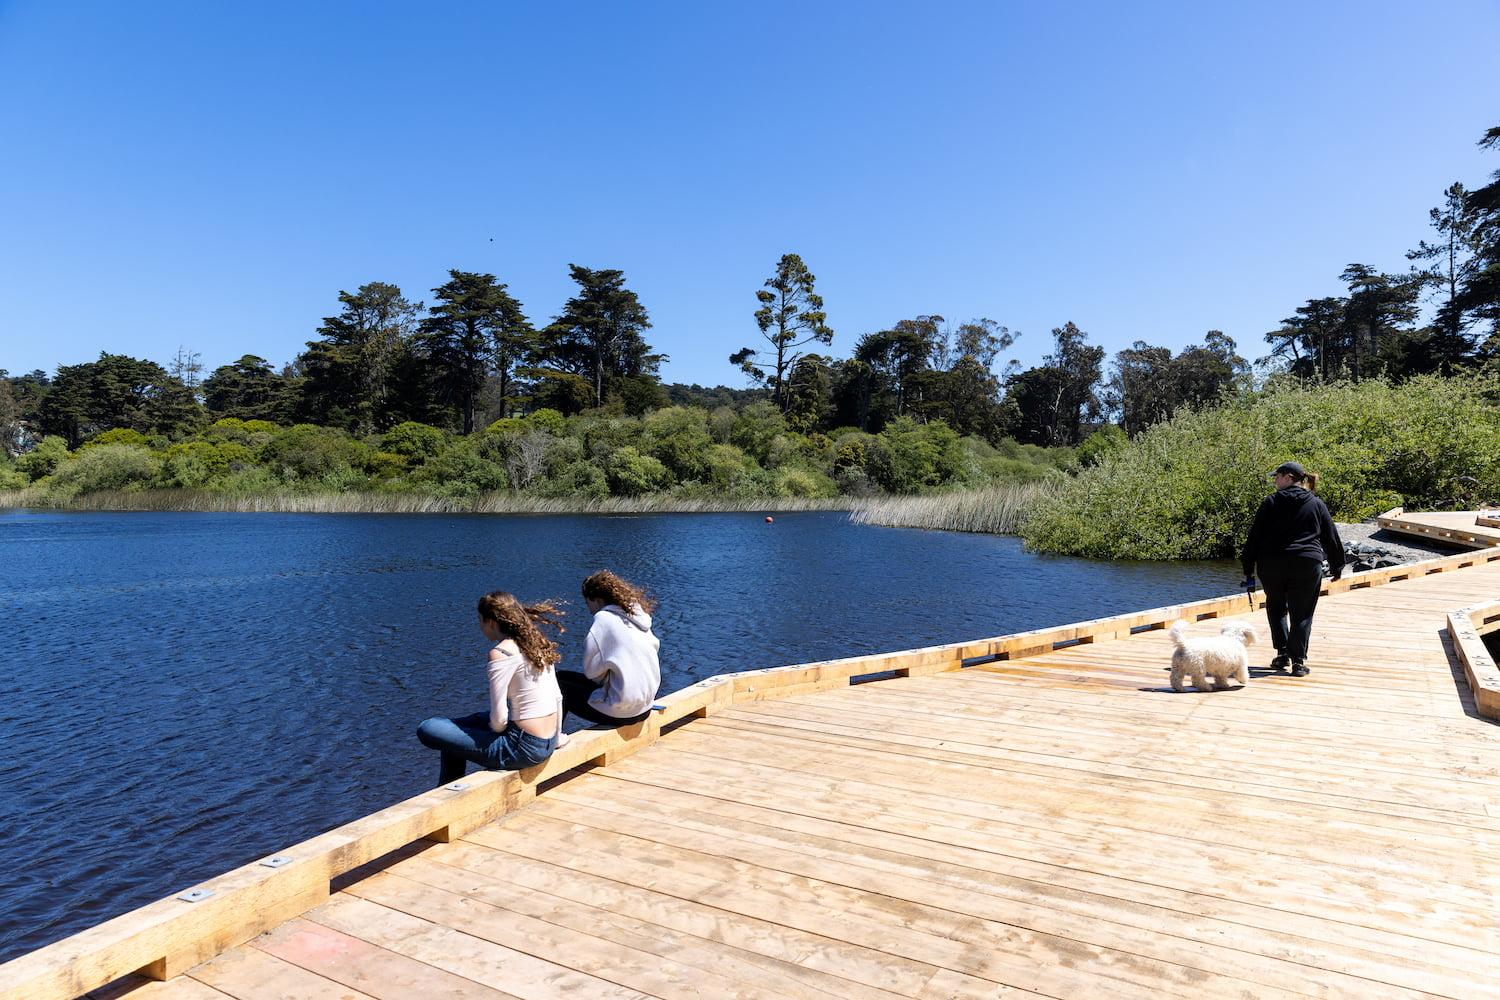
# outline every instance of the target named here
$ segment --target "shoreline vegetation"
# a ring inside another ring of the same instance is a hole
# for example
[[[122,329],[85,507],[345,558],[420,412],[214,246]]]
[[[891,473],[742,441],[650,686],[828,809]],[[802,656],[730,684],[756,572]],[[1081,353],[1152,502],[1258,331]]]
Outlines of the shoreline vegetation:
[[[17,460],[11,490],[0,489],[0,506],[101,511],[210,511],[344,513],[608,514],[839,510],[858,524],[1018,535],[1033,551],[1101,559],[1212,559],[1230,556],[1269,487],[1264,473],[1291,455],[1322,475],[1321,492],[1338,521],[1356,523],[1397,505],[1426,510],[1468,509],[1500,498],[1500,377],[1491,374],[1315,384],[1284,378],[1226,392],[1214,406],[1186,408],[1130,438],[1107,424],[1076,449],[1048,449],[960,437],[940,422],[895,421],[880,433],[796,434],[763,402],[736,413],[675,407],[634,418],[598,414],[567,418],[544,410],[462,438],[421,426],[398,427],[372,444],[326,428],[221,420],[190,441],[154,442],[131,430],[111,430],[70,453],[53,437]],[[384,479],[378,471],[382,446],[402,448],[398,474]],[[503,486],[529,476],[528,488]],[[168,485],[197,477],[202,486]]]
[[[369,513],[378,514],[609,514],[833,511],[850,510],[860,501],[850,497],[820,498],[771,497],[765,498],[680,498],[664,495],[632,497],[539,497],[497,493],[463,497],[416,493],[347,492],[343,493],[301,493],[287,491],[248,495],[231,495],[197,490],[163,489],[138,491],[109,490],[58,499],[37,491],[0,491],[0,508],[110,512]]]

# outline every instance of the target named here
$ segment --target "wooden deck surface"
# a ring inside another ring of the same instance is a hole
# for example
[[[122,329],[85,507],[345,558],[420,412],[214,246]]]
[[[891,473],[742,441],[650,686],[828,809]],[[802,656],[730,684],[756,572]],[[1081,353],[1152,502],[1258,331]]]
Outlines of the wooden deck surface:
[[[546,789],[533,803],[452,843],[413,845],[399,861],[344,887],[325,904],[166,983],[125,982],[92,995],[147,998],[736,997],[774,998],[1013,997],[1500,997],[1500,727],[1478,717],[1442,631],[1447,610],[1500,596],[1500,561],[1482,566],[1323,598],[1306,679],[1257,675],[1245,691],[1173,694],[1164,682],[1169,640],[1159,631],[946,673],[734,706],[671,732],[638,754]]]
[[[1377,519],[1380,526],[1389,531],[1471,549],[1500,546],[1500,511],[1490,510],[1472,511],[1418,512],[1388,512]]]

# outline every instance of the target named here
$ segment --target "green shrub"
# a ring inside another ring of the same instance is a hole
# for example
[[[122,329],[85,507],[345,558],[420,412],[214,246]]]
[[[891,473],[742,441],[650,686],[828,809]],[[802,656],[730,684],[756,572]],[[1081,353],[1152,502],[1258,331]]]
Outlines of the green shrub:
[[[325,480],[330,475],[344,480],[348,473],[363,466],[370,451],[343,431],[307,424],[300,424],[276,433],[260,448],[259,459],[286,482]]]
[[[740,496],[759,470],[755,463],[736,446],[728,444],[713,444],[704,452],[704,473],[701,481],[708,489],[706,493],[733,496]]]
[[[565,432],[566,420],[563,415],[555,409],[544,407],[532,412],[525,417],[525,423],[527,428],[544,431],[555,436],[560,436]]]
[[[825,498],[838,496],[839,492],[837,485],[828,477],[817,470],[795,466],[784,466],[774,471],[774,490],[776,496],[800,498]]]
[[[761,465],[765,464],[773,441],[787,430],[785,419],[775,404],[769,401],[762,400],[751,404],[737,414],[731,427],[729,441],[739,447]]]
[[[884,489],[893,493],[917,493],[951,482],[961,477],[964,469],[965,457],[960,437],[941,420],[919,425],[908,416],[895,419],[879,436],[889,455],[889,464],[877,470],[869,470],[872,478]]]
[[[709,432],[706,412],[698,408],[670,407],[650,413],[644,417],[641,449],[662,462],[677,480],[696,480],[705,477],[707,469],[707,453],[713,443]]]
[[[65,440],[57,435],[43,438],[33,449],[18,456],[14,463],[16,470],[33,482],[54,473],[70,456]]]
[[[0,490],[19,490],[28,485],[29,481],[27,476],[14,467],[14,463],[0,454]]]
[[[504,466],[480,454],[479,443],[471,439],[460,438],[454,441],[436,458],[423,465],[415,475],[416,480],[425,484],[437,495],[458,498],[471,498],[481,493],[502,490],[509,486]]]
[[[162,465],[160,459],[143,446],[124,444],[106,444],[80,451],[76,458],[62,466],[52,477],[50,488],[58,496],[71,496],[103,490],[117,490],[143,487],[156,478]]]
[[[148,440],[146,436],[131,428],[113,428],[94,436],[82,447],[88,447],[113,444],[122,444],[148,447]]]
[[[385,432],[381,439],[381,450],[404,457],[415,465],[437,456],[443,449],[447,436],[441,429],[415,421],[407,421],[396,425]]]
[[[641,454],[635,447],[627,446],[620,449],[610,456],[605,471],[611,493],[618,496],[638,496],[663,490],[671,485],[671,474],[664,464],[654,457]]]
[[[408,465],[407,457],[401,454],[387,451],[375,451],[367,460],[366,467],[371,478],[387,483],[400,479],[406,472]]]
[[[1077,459],[1080,465],[1087,467],[1098,464],[1102,459],[1124,447],[1128,440],[1126,433],[1121,427],[1113,424],[1106,424],[1084,439],[1077,448]]]
[[[1304,388],[1282,382],[1232,400],[1214,409],[1183,413],[1150,429],[1042,499],[1021,530],[1028,544],[1044,551],[1108,558],[1212,558],[1233,555],[1261,499],[1271,491],[1265,475],[1282,461],[1295,460],[1322,476],[1318,490],[1340,521],[1365,519],[1399,502],[1412,509],[1431,509],[1451,504],[1462,493],[1461,476],[1478,480],[1480,496],[1500,497],[1500,414],[1490,382],[1426,376],[1396,386],[1377,380]]]
[[[609,483],[604,473],[595,462],[576,460],[562,467],[552,476],[539,482],[532,491],[536,496],[547,497],[591,499],[601,499],[610,495]]]
[[[165,451],[157,482],[164,487],[202,488],[253,462],[254,454],[245,445],[230,441],[216,444],[208,441],[191,441],[173,445]]]

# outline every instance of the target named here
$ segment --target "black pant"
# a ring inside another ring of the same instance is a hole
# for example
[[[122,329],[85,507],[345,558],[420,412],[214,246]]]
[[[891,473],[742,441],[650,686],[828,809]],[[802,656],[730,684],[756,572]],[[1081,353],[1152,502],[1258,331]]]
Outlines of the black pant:
[[[603,683],[592,680],[580,672],[557,670],[556,676],[563,698],[564,710],[595,725],[622,726],[642,721],[650,715],[650,709],[634,717],[618,718],[603,713],[589,703],[589,698]]]
[[[1261,558],[1256,565],[1266,596],[1266,610],[1273,644],[1278,654],[1286,654],[1293,663],[1305,663],[1314,613],[1318,601],[1322,570],[1321,559],[1294,556]]]

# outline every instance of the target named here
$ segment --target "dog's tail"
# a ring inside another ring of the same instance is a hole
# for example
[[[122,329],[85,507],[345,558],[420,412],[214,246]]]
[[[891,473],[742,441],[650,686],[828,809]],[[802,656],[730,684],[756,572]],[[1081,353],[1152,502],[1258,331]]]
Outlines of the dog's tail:
[[[1168,631],[1168,634],[1176,648],[1180,650],[1186,647],[1186,639],[1187,623],[1184,621],[1178,621],[1172,625]]]

